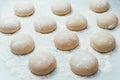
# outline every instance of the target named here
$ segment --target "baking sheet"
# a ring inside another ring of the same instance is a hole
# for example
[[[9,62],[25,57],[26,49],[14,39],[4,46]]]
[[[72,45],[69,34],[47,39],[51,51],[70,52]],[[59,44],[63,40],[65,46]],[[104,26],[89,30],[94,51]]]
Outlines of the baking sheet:
[[[20,30],[14,34],[6,34],[0,33],[0,80],[48,80],[74,80],[112,80],[117,79],[119,80],[120,69],[120,61],[119,63],[120,55],[119,57],[120,53],[119,54],[120,48],[120,37],[119,39],[120,31],[120,24],[116,29],[112,30],[104,30],[97,27],[96,22],[96,17],[100,15],[96,13],[95,13],[90,10],[88,6],[89,2],[89,0],[67,0],[71,3],[72,7],[72,12],[69,14],[65,16],[57,16],[52,13],[50,8],[51,4],[54,0],[0,0],[0,18],[10,17],[14,17],[18,18],[21,22],[22,26],[21,30]],[[85,16],[87,18],[88,22],[88,29],[81,31],[75,33],[79,35],[80,41],[80,46],[79,46],[75,49],[71,51],[61,51],[56,49],[53,42],[54,35],[59,31],[67,29],[65,25],[66,18],[72,14],[78,14],[78,13]],[[87,52],[85,51],[89,52],[97,57],[99,61],[99,70],[95,75],[88,77],[83,77],[75,75],[70,69],[69,62],[70,57],[79,52]],[[57,66],[54,72],[46,76],[37,76],[31,73],[28,66],[28,62],[29,58],[33,56],[37,52],[41,50],[48,50],[54,53],[52,53],[56,58],[57,62]],[[101,54],[95,51],[90,47],[89,40],[92,35],[96,32],[98,32],[99,31],[105,31],[110,33],[115,37],[117,44],[115,50],[106,54]],[[10,51],[9,45],[13,35],[17,34],[20,33],[25,33],[30,35],[34,38],[36,47],[35,46],[35,50],[31,53],[30,54],[21,56],[15,55]],[[57,30],[49,34],[43,34],[35,32],[33,24],[35,20],[38,16],[43,16],[50,16],[54,18],[56,20],[57,24]],[[23,1],[28,1],[32,2],[35,6],[36,10],[33,16],[23,18],[15,16],[13,8],[16,3],[20,2]],[[109,0],[110,4],[110,8],[109,12],[112,12],[116,14],[120,21],[120,0]]]

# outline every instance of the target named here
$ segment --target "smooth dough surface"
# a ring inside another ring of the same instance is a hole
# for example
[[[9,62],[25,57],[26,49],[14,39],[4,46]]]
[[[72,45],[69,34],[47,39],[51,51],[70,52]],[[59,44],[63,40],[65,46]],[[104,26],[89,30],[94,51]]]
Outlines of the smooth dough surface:
[[[38,75],[46,75],[53,71],[56,67],[56,60],[54,56],[49,52],[47,51],[40,51],[39,54],[36,55],[29,60],[29,67],[32,73]]]
[[[10,45],[11,51],[15,54],[21,55],[30,53],[34,48],[35,46],[33,38],[29,35],[25,34],[17,34],[15,35],[14,35],[11,41]]]
[[[101,52],[103,53],[112,51],[115,47],[116,43],[115,38],[110,34],[106,32],[98,32],[92,36],[91,39],[91,47],[96,50],[96,51]]]
[[[66,30],[64,30],[59,32],[55,35],[54,39],[54,43],[56,47],[57,48],[61,50],[71,50],[75,48],[79,45],[79,39],[77,35],[77,34],[74,33],[74,32]]]
[[[36,31],[42,33],[49,33],[55,30],[56,28],[56,21],[50,17],[48,16],[42,16],[40,17],[35,21],[34,26]]]
[[[118,22],[119,22],[118,18],[115,14],[108,12],[101,14],[97,19],[97,24],[100,28],[107,29],[113,29],[118,26]]]
[[[79,53],[77,54],[76,54],[73,56],[72,57],[70,60],[70,62],[71,70],[76,74],[82,76],[89,76],[97,72],[98,71],[98,67],[99,67],[98,61],[96,57],[89,53]]]
[[[51,8],[53,13],[57,15],[65,15],[71,12],[71,4],[68,2],[64,0],[57,0],[52,4]]]
[[[91,0],[89,4],[90,9],[95,12],[99,13],[106,12],[109,8],[109,4],[108,0]]]
[[[0,32],[8,34],[13,33],[17,31],[21,28],[21,24],[19,20],[15,18],[9,17],[10,18],[5,18],[0,20]]]
[[[29,2],[25,1],[23,2],[22,2],[15,4],[14,9],[16,15],[22,17],[26,17],[32,15],[34,13],[35,9],[33,4]]]
[[[81,15],[77,14],[71,16],[67,19],[66,24],[67,28],[74,31],[79,31],[84,29],[87,28],[87,21],[85,17]]]

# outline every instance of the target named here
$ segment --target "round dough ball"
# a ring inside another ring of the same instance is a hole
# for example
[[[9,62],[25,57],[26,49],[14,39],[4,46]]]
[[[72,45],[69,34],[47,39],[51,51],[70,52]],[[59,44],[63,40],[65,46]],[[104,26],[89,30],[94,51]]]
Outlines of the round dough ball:
[[[97,24],[100,28],[107,29],[113,29],[118,26],[118,18],[115,14],[108,12],[101,14],[97,19]]]
[[[79,31],[85,29],[87,26],[87,21],[85,17],[81,15],[74,15],[70,16],[67,20],[66,23],[67,28],[74,31]]]
[[[15,18],[9,17],[10,18],[5,18],[0,20],[0,32],[8,34],[17,32],[21,27],[21,25],[20,21]]]
[[[24,2],[17,3],[14,8],[15,14],[18,16],[22,17],[26,17],[32,15],[34,13],[35,9],[33,4],[29,2],[24,1]]]
[[[109,4],[108,0],[91,0],[89,4],[90,9],[95,12],[100,13],[107,11],[109,8]]]
[[[34,41],[32,37],[26,34],[18,34],[14,36],[10,44],[11,51],[16,54],[21,55],[26,54],[30,52],[34,49],[35,46]]]
[[[73,32],[65,30],[63,31],[62,31],[56,34],[54,38],[54,43],[56,47],[57,48],[64,51],[69,50],[71,50],[75,48],[79,45],[79,39],[77,35]]]
[[[35,56],[29,60],[29,67],[32,73],[38,75],[46,75],[53,71],[56,67],[56,60],[54,56],[50,54],[51,53],[46,51],[42,51],[38,53],[40,54]]]
[[[113,36],[110,34],[106,32],[100,32],[96,33],[96,34],[92,36],[91,40],[91,44],[92,48],[99,52],[103,52],[103,53],[112,51],[115,47],[116,43],[116,42]]]
[[[51,8],[53,13],[57,15],[65,15],[71,12],[71,4],[64,0],[57,0],[52,4]]]
[[[89,76],[97,72],[98,71],[98,67],[99,67],[98,61],[96,57],[89,53],[80,53],[78,54],[77,54],[71,57],[73,58],[70,59],[70,63],[71,69],[75,74],[85,76]]]
[[[43,16],[39,18],[35,21],[34,26],[36,31],[42,33],[49,33],[55,30],[56,28],[56,21],[51,18],[47,16]]]

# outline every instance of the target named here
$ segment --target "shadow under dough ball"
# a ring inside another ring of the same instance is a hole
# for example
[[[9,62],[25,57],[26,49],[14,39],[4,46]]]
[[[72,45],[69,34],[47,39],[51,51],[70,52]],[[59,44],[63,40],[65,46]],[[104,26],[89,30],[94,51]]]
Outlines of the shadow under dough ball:
[[[71,4],[68,2],[64,0],[56,0],[56,2],[55,0],[51,6],[51,9],[54,14],[59,15],[65,15],[71,12]]]
[[[89,53],[77,53],[79,54],[75,54],[75,55],[71,57],[70,62],[70,66],[72,71],[76,74],[82,76],[89,76],[97,72],[98,71],[98,67],[99,67],[98,61],[96,57]]]
[[[21,24],[19,20],[13,17],[9,17],[7,18],[1,19],[0,22],[0,32],[7,34],[14,33],[18,31],[21,27]]]
[[[37,52],[39,53],[37,54],[29,60],[29,67],[32,73],[38,75],[42,75],[40,76],[45,75],[46,75],[52,72],[56,67],[56,60],[54,56],[49,52],[45,51],[39,51],[41,52]]]
[[[99,52],[105,53],[108,52],[112,51],[115,47],[116,43],[115,38],[110,34],[106,32],[98,32],[94,34],[91,38],[91,47],[95,50]]]
[[[32,15],[34,13],[35,9],[33,4],[29,2],[25,1],[23,2],[22,2],[15,4],[14,9],[16,15],[22,17],[26,17]]]
[[[74,32],[66,30],[64,30],[59,32],[55,35],[54,39],[54,43],[57,49],[65,51],[74,49],[75,48],[79,45],[79,36],[78,38],[77,34],[74,33]]]
[[[35,46],[34,41],[32,37],[26,34],[17,34],[15,35],[14,35],[11,41],[10,45],[11,51],[15,54],[21,55],[30,53],[34,48]]]
[[[109,12],[105,12],[107,13],[104,13],[99,16],[98,16],[97,20],[97,24],[100,28],[107,29],[111,30],[112,29],[116,28],[118,25],[118,21],[119,23],[118,17],[114,14]]]
[[[90,9],[95,12],[99,13],[106,12],[109,8],[110,6],[108,0],[90,0],[89,5]]]

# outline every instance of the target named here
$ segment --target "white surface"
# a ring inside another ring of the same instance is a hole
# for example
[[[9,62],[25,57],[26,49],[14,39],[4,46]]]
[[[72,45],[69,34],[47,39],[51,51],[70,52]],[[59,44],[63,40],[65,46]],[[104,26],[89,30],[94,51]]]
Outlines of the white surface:
[[[0,33],[0,80],[47,80],[73,80],[112,80],[119,79],[120,69],[120,60],[119,62],[120,56],[119,57],[120,54],[119,52],[120,48],[120,42],[119,38],[120,32],[120,26],[113,30],[104,30],[97,27],[96,22],[96,18],[99,14],[92,12],[88,7],[89,0],[67,0],[71,3],[72,7],[72,13],[65,16],[57,16],[52,13],[50,7],[53,0],[26,0],[24,1],[29,1],[33,3],[35,6],[36,10],[34,15],[30,17],[24,18],[18,17],[14,15],[14,12],[13,7],[15,3],[22,1],[23,0],[0,0],[0,18],[9,17],[14,16],[12,17],[17,17],[21,22],[22,23],[22,27],[21,30],[16,33],[15,34],[20,33],[25,33],[30,35],[34,38],[36,46],[35,50],[31,53],[30,54],[21,56],[15,55],[10,51],[9,44],[11,40],[11,39],[14,34],[8,34],[10,35],[6,34]],[[77,14],[75,13],[79,13],[83,15],[87,18],[88,22],[88,27],[87,29],[82,31],[76,32],[78,35],[80,39],[80,46],[75,49],[71,51],[60,51],[56,49],[53,42],[53,38],[56,33],[57,32],[66,29],[65,22],[67,17],[72,14]],[[71,56],[79,52],[84,52],[87,51],[94,55],[98,58],[99,62],[99,71],[95,75],[88,77],[84,77],[78,76],[71,72],[69,65],[69,60]],[[52,51],[54,56],[56,57],[57,63],[57,67],[54,72],[46,76],[37,76],[30,73],[28,66],[28,61],[30,57],[34,55],[37,51],[41,50],[42,49],[46,49]],[[95,51],[90,47],[89,40],[90,38],[95,32],[100,31],[100,30],[109,32],[110,33],[115,37],[117,44],[115,50],[107,54],[101,54]],[[41,15],[54,17],[53,18],[56,20],[57,24],[57,30],[52,33],[48,34],[42,34],[35,32],[33,24],[36,18]],[[115,13],[119,18],[120,21],[120,9],[119,4],[120,6],[120,0],[109,0],[111,6],[109,11]]]

